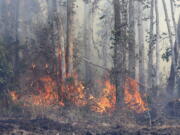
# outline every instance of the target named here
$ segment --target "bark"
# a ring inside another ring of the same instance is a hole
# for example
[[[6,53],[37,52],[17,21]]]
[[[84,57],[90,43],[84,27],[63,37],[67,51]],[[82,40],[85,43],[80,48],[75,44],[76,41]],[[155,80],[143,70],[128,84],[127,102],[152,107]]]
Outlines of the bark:
[[[160,79],[160,54],[159,41],[160,37],[159,30],[159,14],[158,7],[159,9],[158,4],[159,6],[158,1],[159,0],[155,0],[155,5],[156,19],[156,91],[159,96],[159,92],[157,91],[159,91]]]
[[[91,59],[91,52],[92,48],[91,50],[92,42],[92,34],[93,36],[92,31],[92,5],[91,0],[88,0],[84,2],[84,57],[88,59]],[[92,81],[92,69],[91,65],[87,62],[85,62],[85,80],[86,84],[91,85]]]
[[[178,56],[177,61],[177,68],[176,79],[176,83],[175,81],[176,85],[175,83],[176,87],[177,91],[178,89],[178,95],[180,98],[180,56],[179,52],[180,44],[180,16],[179,19],[178,26],[176,40],[176,45],[178,46],[177,49],[178,47],[177,51],[178,55],[176,56]]]
[[[141,2],[139,2],[138,5],[138,36],[139,52],[139,82],[144,85],[145,85],[146,81],[145,80],[145,71],[144,69],[145,63],[144,63],[145,61],[144,60],[145,56],[144,52],[145,54],[144,43],[144,33],[143,18],[143,13],[142,15],[143,11],[143,6]],[[141,88],[140,88],[141,90],[143,89]],[[145,90],[146,92],[146,87]]]
[[[63,14],[61,14],[60,6],[57,7],[59,7],[57,11],[58,15],[57,14],[58,18],[58,22],[59,22],[57,26],[59,27],[57,27],[59,31],[58,35],[59,39],[58,37],[58,43],[59,41],[58,47],[60,51],[60,53],[58,50],[59,57],[60,61],[59,59],[60,64],[61,74],[62,81],[64,81],[66,77],[66,67],[67,69],[66,65],[65,46],[65,33],[64,35],[65,31],[64,28],[65,26],[63,24]],[[73,63],[72,64],[73,66]]]
[[[66,74],[68,75],[72,75],[73,71],[73,45],[74,47],[73,42],[74,42],[73,35],[74,37],[73,32],[73,15],[74,17],[73,13],[74,15],[73,11],[74,13],[73,9],[74,7],[73,3],[74,5],[74,0],[67,0],[67,39],[66,54]]]
[[[175,60],[176,62],[175,57],[175,52],[174,48],[175,50],[173,43],[172,33],[170,25],[170,20],[168,15],[167,8],[165,0],[162,0],[163,4],[163,5],[165,16],[167,26],[169,37],[169,42],[171,47],[172,53],[172,66],[170,66],[174,69],[170,72],[174,72],[176,75],[176,64]],[[170,82],[173,83],[173,84],[170,84],[173,86],[169,86],[171,87],[173,88],[173,89],[170,90],[173,91],[174,90],[174,83],[175,82]],[[170,79],[169,81],[171,81]],[[168,87],[169,85],[168,83]]]
[[[136,65],[135,58],[136,58],[135,53],[135,17],[134,13],[135,15],[134,4],[134,0],[129,0],[129,41],[128,46],[129,44],[128,48],[129,52],[129,75],[130,77],[135,79],[135,73],[136,73],[135,69]]]
[[[153,59],[153,50],[154,40],[153,41],[154,34],[153,32],[154,28],[154,21],[153,23],[154,17],[154,0],[151,0],[151,4],[150,19],[150,31],[149,35],[150,33],[149,40],[149,48],[148,52],[149,50],[148,55],[148,86],[151,90],[153,87],[153,82],[154,74]]]
[[[65,42],[64,33],[63,24],[60,13],[58,9],[57,1],[55,0],[51,3],[48,4],[52,4],[52,11],[50,7],[49,12],[53,12],[48,14],[53,16],[52,19],[52,40],[53,40],[52,42],[54,46],[56,55],[57,65],[57,80],[59,85],[58,86],[58,90],[59,100],[62,100],[63,98],[63,93],[61,85],[65,79],[66,75],[65,58]],[[48,17],[51,18],[51,17],[52,16]]]
[[[114,73],[116,89],[116,100],[117,108],[118,106],[123,104],[123,88],[125,77],[125,47],[126,45],[124,39],[125,41],[125,35],[126,33],[124,32],[125,30],[123,22],[121,19],[122,18],[124,18],[122,14],[123,11],[120,12],[120,10],[123,5],[120,4],[119,0],[113,0],[114,10],[114,21],[115,37],[114,54]],[[123,4],[123,1],[122,2]]]
[[[14,1],[16,2],[16,16],[15,23],[16,21],[15,32],[15,49],[16,47],[15,52],[15,70],[14,68],[15,75],[17,79],[15,80],[16,82],[18,78],[19,80],[19,34],[18,30],[19,26],[19,7],[20,1],[18,0]]]
[[[171,8],[171,14],[173,22],[173,25],[175,33],[177,32],[177,28],[175,18],[174,7],[173,3],[174,5],[173,0],[170,0]]]
[[[175,18],[174,7],[173,3],[174,5],[174,1],[170,0],[171,8],[171,13],[173,24],[175,36],[176,39],[174,47],[176,49],[174,50],[175,56],[175,60],[176,64],[175,62],[176,67],[175,67],[177,71],[178,69],[177,70],[178,65],[178,59],[179,55],[178,57],[179,53],[178,55],[179,49],[179,44],[178,46],[179,41],[177,28]],[[175,72],[174,80],[175,82],[173,83],[175,83],[174,87],[175,93],[178,93],[178,89],[179,91],[178,87],[179,87],[177,82],[178,80],[178,70],[176,74]]]

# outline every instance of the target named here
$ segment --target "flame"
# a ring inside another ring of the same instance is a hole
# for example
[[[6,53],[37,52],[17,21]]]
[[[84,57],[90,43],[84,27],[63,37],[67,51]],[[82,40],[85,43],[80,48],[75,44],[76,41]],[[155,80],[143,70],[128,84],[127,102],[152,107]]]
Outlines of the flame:
[[[68,75],[66,79],[64,84],[64,88],[63,92],[64,98],[65,98],[73,103],[78,106],[83,106],[87,104],[87,102],[85,96],[85,87],[81,81],[79,81],[78,76],[75,72],[72,76]]]
[[[39,88],[38,90],[39,94],[37,95],[33,95],[30,97],[30,101],[31,101],[33,105],[53,105],[59,103],[59,105],[63,106],[64,104],[61,102],[59,102],[59,99],[57,91],[55,91],[56,84],[54,80],[51,77],[48,76],[40,78],[40,80],[42,83],[44,87],[43,88]]]
[[[49,76],[43,77],[39,79],[43,87],[41,87],[37,89],[38,93],[37,95],[31,95],[29,99],[25,100],[29,103],[33,105],[42,106],[40,105],[46,106],[58,104],[58,105],[63,106],[65,105],[63,100],[69,101],[78,106],[83,106],[87,104],[87,102],[85,98],[85,88],[82,82],[78,80],[78,75],[76,74],[71,75],[73,76],[68,76],[65,81],[61,83],[61,91],[59,90],[60,91],[63,98],[61,99],[60,99],[57,88],[57,83]]]
[[[17,101],[19,97],[17,93],[15,91],[11,91],[10,94],[10,96],[13,101]]]
[[[127,77],[129,78],[126,78],[124,89],[124,101],[130,109],[131,109],[137,112],[138,113],[142,113],[149,110],[149,107],[148,109],[147,104],[148,103],[144,102],[138,89],[139,85],[139,84],[136,80],[132,80],[134,79]]]
[[[67,75],[63,81],[59,84],[60,85],[60,89],[58,89],[58,83],[58,82],[53,79],[53,78],[49,76],[45,76],[38,79],[41,85],[40,84],[38,88],[37,89],[38,94],[33,94],[29,97],[24,100],[27,102],[31,105],[42,106],[57,105],[61,106],[65,106],[65,103],[69,102],[79,107],[85,106],[86,105],[90,103],[93,103],[90,105],[90,109],[95,112],[102,113],[112,112],[115,110],[116,100],[116,87],[108,79],[104,81],[99,81],[98,85],[101,90],[102,88],[102,92],[100,96],[100,97],[97,98],[92,95],[87,96],[85,91],[86,89],[82,82],[82,81],[79,80],[78,75],[77,73],[73,73],[72,75]],[[143,101],[143,99],[139,91],[139,83],[135,80],[129,77],[125,79],[124,90],[124,101],[127,106],[138,113],[142,113],[149,110],[148,106],[147,108],[147,103]],[[13,90],[10,94],[10,95],[13,101],[17,101],[19,98],[18,94],[14,91]],[[36,68],[36,64],[32,64],[32,69]],[[50,66],[47,64],[45,64],[45,68],[47,68]],[[57,52],[61,54],[61,51]]]
[[[93,101],[95,103],[91,108],[92,111],[99,112],[99,113],[110,112],[114,111],[116,102],[116,89],[114,85],[112,84],[110,84],[112,83],[108,80],[105,81],[105,86],[104,86],[102,95],[101,97],[97,99],[95,98],[91,95],[90,95],[89,99]]]

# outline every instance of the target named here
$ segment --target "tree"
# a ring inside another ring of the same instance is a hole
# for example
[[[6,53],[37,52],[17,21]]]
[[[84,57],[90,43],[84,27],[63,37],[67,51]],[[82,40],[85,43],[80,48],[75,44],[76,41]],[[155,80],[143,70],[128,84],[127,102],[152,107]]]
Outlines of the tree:
[[[136,45],[135,42],[135,17],[134,0],[129,0],[129,39],[128,39],[129,41],[128,46],[129,44],[128,48],[129,52],[128,51],[129,57],[129,75],[130,77],[135,79],[136,67],[136,62],[135,45]]]
[[[155,5],[156,19],[156,89],[157,94],[159,94],[158,90],[159,92],[160,78],[160,56],[159,52],[160,54],[159,41],[160,37],[159,30],[159,19],[158,4],[158,0],[155,0]]]
[[[178,39],[178,35],[177,31],[178,32],[175,19],[174,6],[174,1],[170,1],[171,7],[171,13],[173,24],[175,36],[176,40],[174,46],[174,55],[176,70],[179,70],[177,69],[178,67],[178,52],[179,48],[178,41],[179,43]],[[178,86],[176,85],[177,83],[175,82],[179,80],[176,80],[176,75],[179,73],[175,73],[174,66],[175,65],[171,64],[171,67],[169,79],[168,81],[167,90],[171,90],[173,91],[174,89],[176,94],[178,92],[178,88],[177,90]]]
[[[180,18],[179,16],[178,26],[176,40],[176,44],[178,49],[177,50],[177,55],[175,56],[179,57],[177,59],[177,67],[176,65],[177,69],[176,78],[176,83],[175,81],[176,88],[178,92],[178,96],[180,96],[180,82],[179,84],[180,80],[180,56],[179,52],[180,44]]]
[[[125,63],[125,58],[126,52],[125,54],[127,36],[126,33],[127,20],[124,19],[126,19],[127,11],[127,6],[124,0],[122,0],[122,1],[121,5],[119,0],[113,0],[114,10],[114,30],[115,30],[114,34],[115,38],[114,49],[114,74],[116,89],[116,95],[117,107],[123,103],[123,89],[124,83],[126,76],[125,72],[126,74],[125,68],[126,70]]]
[[[150,16],[150,25],[149,40],[149,47],[148,52],[149,50],[148,55],[148,84],[149,88],[153,88],[153,87],[154,81],[153,83],[154,74],[153,59],[153,53],[154,37],[154,31],[153,33],[154,29],[154,21],[153,23],[154,19],[154,0],[151,0]]]
[[[51,32],[52,38],[52,42],[51,42],[55,50],[54,50],[56,58],[56,65],[57,75],[58,89],[59,99],[61,100],[63,99],[62,90],[61,84],[62,84],[66,77],[66,69],[65,52],[65,37],[64,32],[65,34],[62,18],[62,14],[60,14],[59,6],[57,0],[53,0],[55,1],[48,1],[48,8],[49,22],[52,27],[51,26],[52,30]]]
[[[88,59],[90,59],[92,54],[91,51],[92,51],[91,47],[92,49],[92,35],[93,37],[92,28],[93,27],[92,20],[92,1],[90,0],[84,0],[84,31],[83,29],[84,33],[84,42],[83,40],[84,44],[84,57]],[[91,84],[92,82],[92,69],[91,65],[87,62],[85,62],[85,80],[86,84]]]
[[[73,12],[74,6],[74,0],[67,0],[67,39],[66,54],[66,74],[68,75],[72,75],[73,71],[73,54],[74,56],[73,52],[74,48],[73,49],[74,45],[73,47],[74,41],[73,37],[74,39],[73,30],[73,22],[74,10]]]
[[[144,52],[145,54],[144,39],[144,33],[143,18],[143,4],[142,2],[138,2],[138,36],[139,52],[139,82],[143,84],[145,84],[146,83],[145,78],[146,80],[145,75],[145,62],[144,58],[145,60],[145,56]]]
[[[172,66],[171,64],[172,69],[170,74],[172,74],[169,76],[173,78],[169,78],[169,80],[168,84],[167,89],[172,88],[171,90],[172,92],[170,93],[173,93],[174,87],[175,77],[174,77],[176,73],[176,64],[175,60],[176,62],[175,57],[175,53],[173,41],[171,28],[170,23],[169,14],[168,16],[167,8],[165,0],[162,0],[163,4],[164,11],[165,15],[165,18],[167,26],[169,38],[170,48],[171,46],[172,58]]]

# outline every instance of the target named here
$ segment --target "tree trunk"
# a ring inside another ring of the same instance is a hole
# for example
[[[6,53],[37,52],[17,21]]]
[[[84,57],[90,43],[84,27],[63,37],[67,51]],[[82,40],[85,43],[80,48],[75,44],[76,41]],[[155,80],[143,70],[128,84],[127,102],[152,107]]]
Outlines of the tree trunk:
[[[153,23],[154,17],[154,0],[151,0],[151,4],[150,19],[150,31],[149,35],[150,33],[149,40],[149,48],[148,52],[149,50],[148,55],[148,86],[151,90],[153,87],[153,85],[154,81],[153,83],[154,74],[153,59],[153,52],[154,38],[153,40],[154,36],[153,32],[154,28],[154,21]]]
[[[159,14],[158,7],[159,3],[158,5],[158,0],[155,0],[155,5],[156,19],[156,92],[159,96],[159,90],[160,86],[159,88],[160,84],[160,54],[159,41],[160,37],[159,30]]]
[[[114,8],[114,15],[115,19],[114,23],[115,35],[114,55],[114,73],[116,89],[116,95],[117,107],[118,107],[123,104],[123,88],[126,75],[125,72],[125,53],[126,41],[125,43],[126,37],[125,27],[127,26],[123,26],[126,24],[121,23],[125,20],[121,20],[121,18],[124,19],[122,12],[126,10],[123,10],[120,13],[120,10],[121,8],[124,9],[121,7],[124,6],[124,1],[122,1],[122,5],[120,4],[119,0],[113,0]],[[125,6],[124,8],[126,8]]]
[[[178,41],[179,37],[178,39],[178,33],[175,19],[174,6],[174,1],[170,0],[171,8],[171,13],[173,24],[175,36],[176,39],[174,47],[175,48],[174,52],[175,54],[175,58],[176,70],[179,70],[177,69],[178,65],[178,59],[179,55],[178,57],[179,48],[179,44],[178,46],[179,40]],[[176,76],[177,78],[178,79],[178,75],[177,77],[178,71],[176,74],[175,72],[174,82],[175,80],[174,84],[175,83],[174,89],[176,94],[177,92],[178,94],[179,89],[177,88],[180,87],[176,84],[179,84],[177,82],[178,80],[176,80]]]
[[[135,57],[136,59],[135,52],[135,17],[134,13],[135,15],[134,4],[134,0],[129,0],[129,41],[128,45],[129,44],[128,48],[129,52],[129,75],[130,77],[135,79],[135,75],[136,71],[135,70],[136,66]]]
[[[57,80],[59,85],[58,86],[58,90],[59,100],[62,100],[63,98],[63,92],[62,85],[61,85],[65,79],[66,75],[65,58],[65,45],[64,32],[62,20],[60,14],[60,12],[58,10],[59,6],[58,8],[57,1],[55,0],[53,2],[48,4],[52,4],[52,11],[50,7],[49,12],[53,12],[48,14],[53,16],[52,19],[52,29],[53,27],[52,36],[53,37],[52,39],[53,41],[52,42],[54,45],[56,55],[57,63]],[[52,16],[48,17],[51,18],[51,17]]]
[[[178,46],[177,49],[178,47],[177,51],[177,55],[175,56],[178,56],[177,61],[177,68],[176,79],[176,83],[175,81],[176,85],[175,83],[176,87],[177,91],[178,89],[178,95],[180,98],[180,56],[179,52],[180,44],[180,16],[179,19],[178,26],[176,40],[176,45]]]
[[[138,5],[138,36],[139,52],[139,82],[144,85],[146,86],[145,83],[146,83],[145,78],[146,80],[145,76],[145,72],[144,68],[145,64],[144,62],[145,62],[144,60],[145,56],[144,52],[145,54],[144,43],[144,33],[143,18],[143,6],[141,2],[139,2]],[[144,89],[146,92],[146,88],[140,88],[141,90]]]
[[[91,0],[88,0],[84,2],[84,57],[88,59],[91,59],[92,56],[91,55],[92,37],[92,12],[90,11],[92,11],[91,7],[92,9],[92,4]],[[87,85],[91,85],[92,81],[92,70],[91,65],[87,62],[85,62],[85,82]]]
[[[67,39],[66,54],[66,74],[68,75],[72,75],[73,71],[73,49],[74,51],[73,44],[74,44],[73,41],[74,43],[73,35],[74,37],[73,32],[73,16],[74,0],[67,0]]]
[[[174,48],[175,50],[173,43],[172,33],[170,24],[170,20],[167,12],[167,8],[165,0],[162,0],[163,4],[163,5],[165,16],[167,26],[169,37],[169,42],[171,47],[172,53],[172,65],[173,71],[170,72],[174,72],[176,75],[176,64],[175,60],[176,62],[175,57],[175,52]],[[175,82],[174,84],[175,80],[172,85],[171,83],[172,86],[171,86],[173,89],[171,89],[173,94],[174,89]],[[176,80],[175,77],[174,79]]]

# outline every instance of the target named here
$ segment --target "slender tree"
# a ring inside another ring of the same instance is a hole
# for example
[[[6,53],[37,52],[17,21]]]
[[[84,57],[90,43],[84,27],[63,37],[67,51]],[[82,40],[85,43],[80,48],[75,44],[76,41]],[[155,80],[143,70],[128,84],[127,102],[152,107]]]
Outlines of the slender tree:
[[[153,40],[154,36],[154,21],[153,23],[154,19],[154,0],[151,0],[151,4],[150,15],[150,25],[149,40],[149,47],[148,52],[149,50],[148,55],[148,86],[149,88],[153,88],[153,80],[154,74],[153,59],[153,52],[154,38]]]
[[[88,59],[91,59],[92,52],[91,54],[92,48],[92,35],[93,37],[92,28],[93,24],[92,23],[92,1],[90,0],[85,0],[84,3],[84,57]],[[85,83],[90,85],[92,81],[92,69],[91,65],[87,62],[85,62],[85,81],[86,79]]]
[[[127,33],[126,30],[127,20],[123,20],[128,18],[126,18],[127,13],[127,9],[126,4],[124,0],[120,2],[119,0],[113,0],[114,10],[114,22],[115,36],[114,53],[114,64],[115,82],[116,87],[117,107],[123,104],[123,87],[126,76],[125,65],[125,57],[126,41],[127,36],[126,33]]]
[[[175,63],[176,69],[177,71],[178,63],[178,55],[179,47],[178,43],[179,43],[178,39],[178,35],[177,31],[178,33],[177,29],[175,17],[174,0],[170,0],[171,8],[171,15],[173,23],[174,30],[176,42],[175,40],[174,48],[174,51],[175,55],[174,53],[175,57],[174,55],[175,59]],[[177,94],[178,90],[178,86],[176,82],[177,81],[179,80],[176,80],[176,75],[179,73],[175,73],[174,79],[172,80],[176,81],[173,83],[175,84],[174,88]],[[173,70],[172,68],[171,70]]]
[[[169,81],[170,87],[173,88],[173,89],[170,90],[173,91],[174,89],[174,85],[175,79],[174,76],[175,76],[176,72],[176,64],[175,60],[176,62],[175,58],[175,54],[173,41],[173,37],[171,29],[169,16],[167,10],[167,8],[165,0],[162,0],[163,4],[164,11],[165,15],[165,18],[167,26],[169,38],[169,42],[171,47],[172,55],[172,69],[170,74],[174,74],[173,76],[169,76],[173,78],[171,79],[174,79],[174,80],[171,80],[169,77],[170,80]],[[174,83],[172,84],[170,84],[170,83]]]
[[[51,24],[52,32],[52,43],[55,49],[56,60],[57,66],[57,79],[59,86],[58,84],[58,89],[59,99],[62,100],[63,98],[62,89],[61,85],[63,82],[66,76],[65,56],[65,46],[64,29],[62,20],[62,16],[61,16],[57,0],[53,0],[55,1],[49,1],[48,4],[48,15],[51,15],[47,18],[49,18],[49,23]]]
[[[74,39],[73,28],[73,23],[74,9],[73,11],[74,7],[74,0],[67,0],[67,39],[66,54],[66,73],[67,75],[71,75],[73,72],[73,52],[74,48],[73,47],[74,41],[73,37]]]
[[[135,59],[136,61],[135,57],[136,59],[135,48],[135,13],[134,4],[134,0],[129,0],[129,39],[128,39],[129,41],[128,46],[129,44],[128,48],[129,52],[128,51],[129,55],[129,76],[135,79],[135,75],[136,71],[135,72],[136,68],[135,70],[136,66],[136,64]]]
[[[144,84],[146,83],[145,72],[144,67],[145,69],[145,56],[144,52],[145,54],[144,39],[144,32],[143,17],[143,6],[142,2],[138,2],[138,36],[139,52],[139,79],[140,83]]]
[[[176,82],[175,86],[176,84],[176,89],[178,92],[178,96],[180,96],[180,82],[179,84],[180,80],[180,56],[179,52],[180,44],[180,18],[179,16],[178,26],[176,39],[176,43],[178,47],[176,48],[178,48],[177,53],[178,58],[177,59],[177,67],[176,80],[175,84]]]
[[[156,19],[156,90],[159,91],[160,79],[160,54],[159,41],[160,37],[159,30],[159,14],[158,7],[159,3],[158,5],[158,0],[155,0],[155,5]]]

